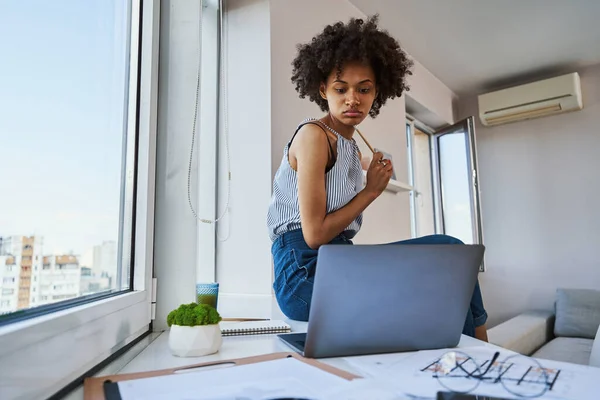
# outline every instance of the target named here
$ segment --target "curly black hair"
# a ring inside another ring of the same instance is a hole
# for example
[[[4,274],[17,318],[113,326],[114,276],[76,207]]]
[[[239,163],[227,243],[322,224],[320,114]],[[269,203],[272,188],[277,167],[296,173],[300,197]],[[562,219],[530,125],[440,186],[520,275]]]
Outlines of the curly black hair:
[[[397,40],[385,31],[378,28],[378,15],[373,15],[366,20],[353,18],[346,24],[340,22],[326,26],[322,32],[316,36],[309,43],[297,45],[298,53],[292,63],[293,67],[292,80],[302,99],[308,96],[310,100],[316,103],[325,112],[329,110],[327,101],[320,96],[319,91],[321,83],[326,81],[328,76],[335,68],[340,75],[342,66],[348,62],[368,62],[376,75],[377,94],[369,114],[372,118],[376,117],[387,100],[402,96],[403,92],[409,90],[406,80],[406,75],[412,75],[410,69],[413,63],[401,48]]]

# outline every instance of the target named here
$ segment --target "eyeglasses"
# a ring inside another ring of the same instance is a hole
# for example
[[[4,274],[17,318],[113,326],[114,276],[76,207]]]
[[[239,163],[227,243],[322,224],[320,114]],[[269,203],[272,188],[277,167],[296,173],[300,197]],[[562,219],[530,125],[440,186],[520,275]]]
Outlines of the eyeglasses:
[[[463,393],[468,393],[474,390],[482,383],[489,385],[501,385],[507,391],[516,396],[531,398],[542,396],[546,391],[551,390],[558,377],[560,371],[545,368],[535,359],[518,354],[512,355],[502,361],[498,360],[500,353],[496,352],[492,358],[480,363],[467,354],[459,351],[452,351],[444,354],[434,362],[421,370],[431,372],[441,385],[452,392]]]

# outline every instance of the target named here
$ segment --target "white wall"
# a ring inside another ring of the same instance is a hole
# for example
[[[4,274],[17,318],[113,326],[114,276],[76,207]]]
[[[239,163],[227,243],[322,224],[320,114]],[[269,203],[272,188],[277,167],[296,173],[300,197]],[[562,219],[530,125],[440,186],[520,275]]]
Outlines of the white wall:
[[[453,124],[455,121],[455,116],[458,100],[458,96],[447,87],[421,64],[417,60],[413,59],[414,64],[412,69],[413,75],[409,76],[408,82],[411,89],[406,93],[407,99],[408,109],[414,117],[433,128],[440,128],[447,124]]]
[[[196,91],[199,2],[194,0],[162,0],[161,5],[158,123],[157,145],[155,241],[154,266],[157,282],[157,302],[156,319],[153,326],[154,330],[166,329],[166,317],[169,312],[183,303],[195,301],[196,263],[196,243],[197,238],[196,221],[189,208],[187,198],[187,177],[194,108],[194,100]],[[196,175],[192,174],[193,193],[195,194]],[[195,172],[197,164],[195,159],[192,169]]]
[[[600,197],[600,159],[597,154],[600,146],[600,65],[580,71],[585,108],[581,111],[490,128],[483,127],[476,117],[476,127],[483,215],[483,229],[486,247],[486,272],[480,275],[483,297],[489,316],[489,324],[494,325],[527,309],[552,309],[556,287],[600,288],[600,255],[598,250],[600,241],[600,209],[597,202]],[[476,96],[461,101],[459,110],[462,117],[478,114]]]
[[[226,14],[227,40],[227,94],[229,143],[232,179],[229,212],[218,226],[217,253],[217,279],[220,283],[219,310],[224,316],[249,317],[270,317],[272,272],[270,242],[266,226],[266,215],[271,193],[271,105],[270,76],[271,71],[269,2],[265,0],[228,0]],[[219,190],[218,203],[220,216],[225,206],[227,197],[227,168],[224,129],[225,125],[221,122],[221,132],[219,138]]]

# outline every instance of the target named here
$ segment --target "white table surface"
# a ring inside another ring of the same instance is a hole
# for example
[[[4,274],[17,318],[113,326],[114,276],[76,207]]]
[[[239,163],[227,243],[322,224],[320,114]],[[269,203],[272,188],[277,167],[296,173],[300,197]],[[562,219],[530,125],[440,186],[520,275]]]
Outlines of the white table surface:
[[[169,332],[165,331],[123,368],[119,372],[120,374],[127,373],[141,372],[186,366],[206,362],[218,361],[283,352],[292,352],[293,350],[274,334],[264,335],[229,336],[224,337],[221,349],[216,354],[200,357],[176,357],[171,354],[168,345]],[[320,359],[319,361],[358,375],[359,373],[346,362],[345,357]],[[497,346],[463,335],[462,336],[458,347],[481,346],[487,346],[500,349]],[[285,321],[292,326],[292,332],[306,332],[306,323],[290,321]]]

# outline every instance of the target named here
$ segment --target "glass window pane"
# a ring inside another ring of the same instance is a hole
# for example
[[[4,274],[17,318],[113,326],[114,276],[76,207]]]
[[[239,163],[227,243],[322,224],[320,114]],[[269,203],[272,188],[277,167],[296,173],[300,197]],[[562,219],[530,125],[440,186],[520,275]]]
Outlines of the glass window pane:
[[[415,171],[415,187],[418,191],[418,195],[416,201],[418,228],[418,236],[436,234],[435,227],[434,200],[432,177],[431,151],[430,135],[422,131],[418,128],[414,128],[414,150],[413,148]]]
[[[471,191],[470,187],[472,183],[468,161],[466,137],[465,132],[458,132],[445,134],[439,137],[438,143],[441,191],[444,227],[444,233],[458,238],[467,244],[475,244],[471,203]]]
[[[126,149],[134,136],[127,137],[127,109],[129,102],[130,2],[122,0],[59,0],[55,1],[27,0],[0,1],[0,46],[3,58],[0,68],[0,174],[2,178],[0,204],[0,315],[87,295],[129,289],[129,283],[119,284],[118,275],[129,276],[130,264],[119,259],[122,252],[129,254],[128,244],[120,240],[121,236],[131,237],[131,221],[124,207],[127,191],[125,170],[133,161]]]

